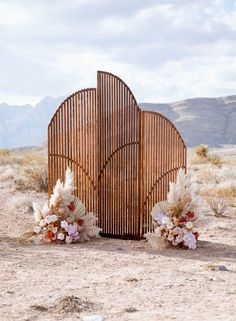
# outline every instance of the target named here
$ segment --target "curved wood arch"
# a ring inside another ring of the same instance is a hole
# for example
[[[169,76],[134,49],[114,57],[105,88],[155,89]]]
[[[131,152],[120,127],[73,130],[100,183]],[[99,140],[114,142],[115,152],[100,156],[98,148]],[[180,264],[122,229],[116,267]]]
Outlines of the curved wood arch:
[[[148,111],[143,111],[141,124],[142,130],[141,148],[142,168],[142,209],[143,217],[142,226],[142,234],[152,229],[150,214],[153,207],[157,202],[165,200],[169,189],[169,181],[175,181],[179,168],[186,168],[186,146],[179,132],[172,122],[160,113]]]
[[[136,145],[140,143],[138,142],[129,142],[131,143],[127,143],[124,145],[120,146],[109,155],[109,156],[102,167],[102,168],[99,174],[98,178],[100,178],[103,174],[106,168],[106,167],[113,157],[119,152],[123,149],[129,147],[131,145]]]
[[[81,164],[80,164],[75,160],[67,157],[63,155],[57,154],[51,154],[51,156],[55,156],[54,157],[66,159],[67,161],[71,163],[75,163],[78,167],[83,173],[87,177],[94,189],[96,189],[97,186],[96,186],[94,181],[93,180],[89,175],[90,174],[86,171],[87,170],[83,168]]]
[[[76,188],[75,193],[84,202],[87,209],[98,213],[99,223],[103,230],[103,235],[129,239],[140,239],[145,232],[152,229],[150,213],[155,203],[166,198],[170,181],[175,181],[179,167],[186,168],[186,146],[179,132],[172,122],[162,115],[152,111],[141,111],[131,90],[120,78],[108,72],[98,71],[97,76],[97,89],[90,88],[77,91],[64,100],[54,114],[48,127],[49,197],[58,178],[63,180],[67,165],[74,171]]]
[[[103,228],[103,235],[113,235],[117,237],[132,239],[136,238],[140,228],[140,217],[138,213],[140,212],[139,193],[140,181],[139,174],[140,162],[139,157],[140,125],[140,109],[132,92],[128,86],[118,77],[110,73],[102,71],[98,71],[97,78],[97,93],[99,117],[99,133],[98,131],[101,152],[98,161],[100,174],[98,183],[99,197],[99,208],[98,208],[100,224]]]
[[[169,175],[173,172],[176,172],[177,175],[178,170],[182,167],[178,167],[176,168],[171,169],[164,173],[160,176],[158,178],[155,182],[151,187],[147,194],[144,198],[144,205],[146,205],[147,204],[155,189],[159,185],[161,181],[165,179],[165,177]]]
[[[64,100],[54,114],[48,126],[48,148],[49,178],[49,196],[52,192],[53,187],[58,178],[64,180],[65,171],[68,165],[73,170],[75,177],[75,183],[77,187],[75,194],[80,197],[85,204],[89,211],[97,211],[97,165],[95,156],[97,153],[97,121],[96,98],[96,88],[89,88],[77,91]]]

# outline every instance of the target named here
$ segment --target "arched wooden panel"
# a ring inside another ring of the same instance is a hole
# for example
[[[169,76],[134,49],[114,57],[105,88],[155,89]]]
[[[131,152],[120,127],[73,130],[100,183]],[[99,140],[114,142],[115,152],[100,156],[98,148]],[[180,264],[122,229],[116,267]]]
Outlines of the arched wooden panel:
[[[84,203],[88,210],[97,212],[97,161],[98,147],[97,124],[97,116],[96,89],[91,88],[79,91],[70,96],[63,102],[54,115],[48,127],[48,158],[49,180],[49,195],[51,194],[54,186],[59,177],[63,181],[67,165],[74,171],[76,188],[75,193]]]
[[[97,93],[99,133],[100,150],[99,159],[99,171],[98,175],[99,179],[99,205],[98,209],[100,224],[103,229],[103,235],[131,239],[139,238],[140,224],[139,191],[140,185],[139,166],[140,168],[139,155],[140,125],[140,110],[134,97],[131,91],[125,83],[119,78],[107,72],[98,72],[97,85]]]
[[[48,127],[48,145],[49,197],[58,178],[64,180],[65,171],[68,165],[74,171],[76,188],[75,193],[84,203],[88,211],[93,211],[98,213],[100,227],[103,229],[103,235],[129,239],[140,239],[144,233],[152,228],[150,213],[152,208],[156,202],[166,199],[169,185],[169,181],[175,181],[178,169],[182,167],[186,168],[186,147],[179,133],[173,124],[166,118],[158,113],[145,111],[141,111],[129,87],[118,77],[110,73],[99,71],[97,75],[97,89],[93,88],[79,91],[70,96],[63,102],[54,115]]]
[[[166,199],[169,188],[169,182],[176,180],[177,173],[180,168],[186,168],[186,147],[183,140],[175,126],[164,116],[155,112],[143,111],[141,114],[141,148],[142,170],[142,183],[141,204],[142,210],[141,235],[152,229],[152,220],[150,213],[154,205],[158,202]]]

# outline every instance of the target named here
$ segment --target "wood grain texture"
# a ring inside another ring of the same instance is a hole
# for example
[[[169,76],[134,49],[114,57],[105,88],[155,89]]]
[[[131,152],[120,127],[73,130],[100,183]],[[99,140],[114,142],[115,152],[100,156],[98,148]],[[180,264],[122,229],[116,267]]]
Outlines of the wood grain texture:
[[[109,236],[113,236],[126,239],[134,239],[139,238],[139,186],[140,182],[139,169],[139,143],[140,133],[139,120],[141,112],[131,91],[125,83],[119,78],[109,73],[98,71],[98,98],[97,102],[99,117],[99,133],[100,141],[99,143],[100,153],[98,161],[99,171],[98,175],[99,185],[99,206],[98,210],[100,223],[103,229],[103,235]]]
[[[96,88],[91,88],[79,91],[67,98],[60,106],[54,115],[48,127],[48,162],[49,184],[49,197],[53,191],[53,187],[58,179],[64,180],[66,168],[69,166],[73,171],[75,176],[75,182],[76,188],[74,192],[84,203],[88,211],[97,212],[97,156],[98,141],[97,136],[97,113],[95,112],[96,106]]]
[[[84,203],[88,211],[92,211],[98,213],[99,225],[103,230],[102,235],[119,238],[130,239],[140,239],[145,232],[152,230],[152,223],[150,213],[156,202],[166,199],[170,181],[175,181],[177,173],[179,168],[186,168],[186,147],[178,131],[170,121],[159,113],[143,111],[138,107],[136,100],[128,86],[118,77],[110,73],[98,71],[97,76],[97,88],[84,89],[73,94],[64,101],[55,113],[48,127],[48,153],[49,197],[58,178],[64,181],[67,165],[74,171],[76,188],[75,193]]]
[[[186,169],[186,146],[181,136],[175,126],[164,116],[156,112],[142,111],[141,118],[142,136],[141,134],[142,166],[141,184],[142,186],[142,220],[141,235],[153,229],[150,213],[153,207],[157,202],[166,200],[167,194],[169,190],[169,181],[175,182],[176,178],[179,169],[182,168]]]

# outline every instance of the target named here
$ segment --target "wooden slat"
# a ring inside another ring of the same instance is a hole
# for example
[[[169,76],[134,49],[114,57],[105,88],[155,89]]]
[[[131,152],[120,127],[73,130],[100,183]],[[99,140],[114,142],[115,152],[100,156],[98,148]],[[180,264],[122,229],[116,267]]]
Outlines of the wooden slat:
[[[155,112],[144,111],[140,113],[142,118],[141,122],[142,126],[141,133],[142,133],[141,138],[142,172],[142,183],[143,195],[141,199],[143,211],[143,218],[144,226],[147,222],[147,227],[143,228],[142,234],[153,229],[150,216],[150,212],[155,203],[166,199],[169,188],[169,181],[175,181],[179,167],[186,168],[186,147],[179,133],[173,124],[165,117]]]
[[[119,78],[107,72],[97,72],[97,88],[84,89],[73,94],[63,102],[54,115],[48,127],[48,158],[49,198],[58,177],[64,181],[67,165],[74,171],[76,188],[75,193],[85,204],[87,210],[97,212],[99,217],[99,224],[103,230],[103,235],[128,239],[140,239],[145,231],[152,230],[152,221],[149,213],[156,202],[166,199],[170,180],[175,181],[179,167],[186,168],[186,147],[179,133],[173,124],[165,117],[156,112],[141,111],[132,93],[126,84]]]

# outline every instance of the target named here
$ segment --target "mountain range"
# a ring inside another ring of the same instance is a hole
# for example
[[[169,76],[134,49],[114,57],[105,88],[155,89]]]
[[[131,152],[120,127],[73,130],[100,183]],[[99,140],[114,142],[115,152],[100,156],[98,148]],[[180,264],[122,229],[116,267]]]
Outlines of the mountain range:
[[[217,147],[224,144],[236,144],[236,95],[216,98],[198,98],[188,99],[171,103],[162,104],[160,103],[140,103],[140,108],[159,112],[169,118],[176,126],[182,135],[188,147],[191,147],[203,143],[213,147]],[[45,97],[34,107],[27,105],[16,106],[3,103],[0,104],[0,148],[15,148],[27,146],[37,146],[45,142],[47,138],[47,126],[52,116],[64,97],[53,98],[49,97]]]

